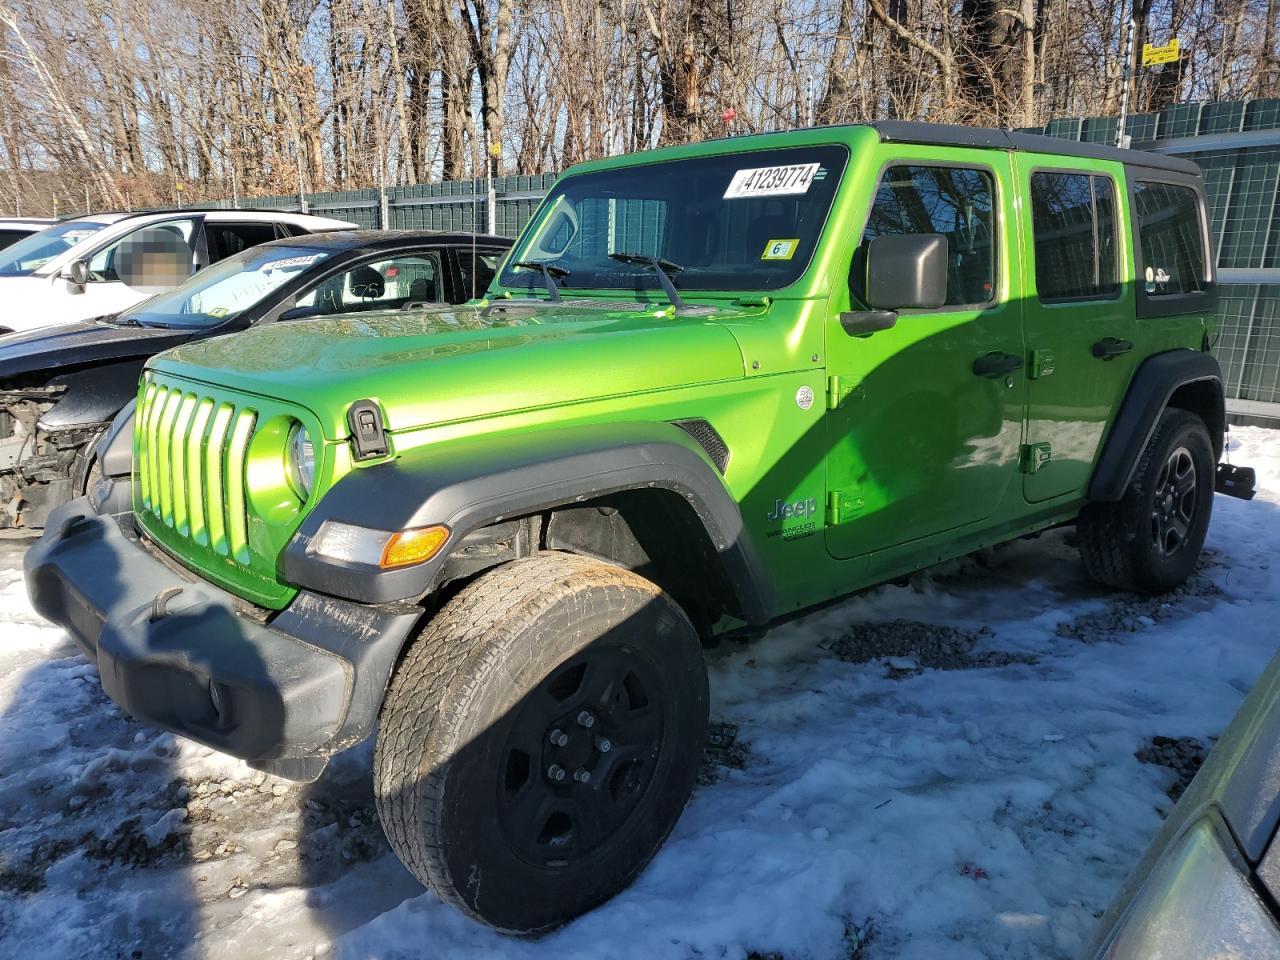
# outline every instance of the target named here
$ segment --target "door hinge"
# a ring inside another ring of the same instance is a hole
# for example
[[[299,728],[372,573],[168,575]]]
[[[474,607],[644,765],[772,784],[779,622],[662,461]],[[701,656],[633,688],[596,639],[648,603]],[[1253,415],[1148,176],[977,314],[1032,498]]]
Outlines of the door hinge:
[[[845,400],[849,398],[860,399],[864,396],[861,384],[850,385],[837,375],[828,377],[826,398],[827,398],[827,410],[837,410]]]
[[[1026,444],[1022,446],[1020,459],[1022,472],[1026,474],[1035,474],[1051,460],[1051,445],[1046,442],[1037,442],[1039,443]]]
[[[1053,351],[1041,349],[1031,351],[1028,375],[1029,379],[1037,379],[1048,376],[1054,372],[1055,366],[1055,359]]]
[[[865,504],[863,499],[856,491],[829,491],[827,496],[826,521],[828,525],[839,525],[852,519],[863,510]]]

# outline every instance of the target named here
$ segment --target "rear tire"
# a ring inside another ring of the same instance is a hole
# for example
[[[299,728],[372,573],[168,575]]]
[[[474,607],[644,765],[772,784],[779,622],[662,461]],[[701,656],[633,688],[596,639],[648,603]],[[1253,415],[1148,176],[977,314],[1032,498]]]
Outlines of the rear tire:
[[[699,639],[683,611],[655,585],[634,574],[600,562],[566,554],[542,553],[487,572],[443,607],[413,643],[391,682],[381,715],[374,770],[379,814],[393,850],[419,880],[471,917],[506,932],[531,933],[549,930],[604,902],[629,884],[664,842],[693,790],[708,726],[707,679]]]
[[[1199,417],[1185,410],[1170,408],[1163,412],[1122,498],[1116,502],[1087,504],[1078,520],[1080,549],[1087,570],[1095,580],[1112,587],[1140,593],[1164,593],[1183,583],[1195,568],[1206,536],[1213,502],[1215,469],[1213,448],[1207,427]]]

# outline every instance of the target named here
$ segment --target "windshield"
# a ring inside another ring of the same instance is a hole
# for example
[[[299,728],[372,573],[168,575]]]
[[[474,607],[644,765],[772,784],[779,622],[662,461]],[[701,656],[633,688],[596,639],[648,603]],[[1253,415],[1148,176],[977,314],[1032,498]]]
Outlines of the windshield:
[[[0,276],[23,276],[28,275],[107,226],[102,222],[78,220],[52,226],[15,243],[0,251]]]
[[[795,282],[807,270],[849,155],[844,146],[826,145],[730,154],[611,169],[565,178],[555,186],[537,222],[526,230],[501,275],[500,284],[510,287],[546,288],[538,270],[512,268],[516,262],[544,261],[569,272],[557,281],[562,288],[656,289],[659,282],[651,268],[610,258],[617,253],[660,258],[678,290],[774,290]]]
[[[253,248],[230,257],[196,274],[176,289],[148,299],[122,316],[121,320],[131,320],[147,326],[188,327],[205,327],[224,323],[257,304],[303,272],[330,256],[329,252],[313,248],[273,245]]]

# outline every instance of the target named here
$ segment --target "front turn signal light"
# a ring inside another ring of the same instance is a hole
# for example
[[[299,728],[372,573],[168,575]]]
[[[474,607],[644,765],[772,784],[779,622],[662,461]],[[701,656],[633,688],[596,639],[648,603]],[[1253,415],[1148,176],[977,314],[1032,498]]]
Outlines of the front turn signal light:
[[[437,554],[449,537],[449,527],[441,524],[393,533],[383,549],[379,565],[384,569],[395,568],[420,563],[430,559]]]

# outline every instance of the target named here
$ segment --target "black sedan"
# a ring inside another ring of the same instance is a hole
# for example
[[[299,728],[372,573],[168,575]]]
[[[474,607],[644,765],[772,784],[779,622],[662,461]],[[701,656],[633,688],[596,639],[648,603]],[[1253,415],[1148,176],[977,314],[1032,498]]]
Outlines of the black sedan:
[[[51,509],[86,492],[94,471],[93,446],[119,410],[134,397],[143,364],[154,354],[189,341],[233,332],[254,325],[368,310],[407,309],[431,303],[462,303],[483,293],[512,241],[489,235],[363,231],[339,231],[287,238],[253,247],[201,271],[177,289],[156,296],[114,316],[0,337],[0,528],[40,528]]]

